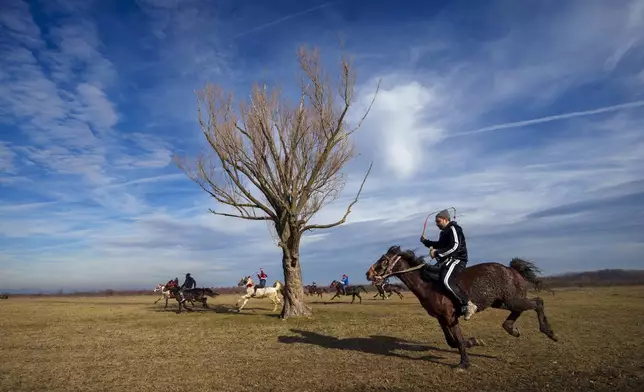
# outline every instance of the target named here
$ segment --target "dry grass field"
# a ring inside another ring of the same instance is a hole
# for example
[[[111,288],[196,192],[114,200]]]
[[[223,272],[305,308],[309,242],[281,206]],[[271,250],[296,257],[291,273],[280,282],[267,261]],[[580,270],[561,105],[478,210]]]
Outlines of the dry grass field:
[[[311,299],[315,312],[314,319],[281,321],[272,313],[268,300],[251,300],[241,314],[227,312],[237,298],[228,295],[210,299],[212,309],[177,315],[175,302],[164,311],[162,301],[155,305],[151,296],[91,298],[54,297],[50,298],[16,298],[0,301],[0,391],[7,391],[232,391],[497,391],[640,390],[644,377],[644,287],[560,290],[555,297],[543,292],[550,323],[561,339],[557,344],[539,333],[535,313],[527,313],[516,323],[523,335],[515,339],[502,330],[501,324],[508,313],[498,310],[486,310],[464,324],[465,334],[482,338],[488,346],[470,350],[472,367],[465,373],[454,372],[450,366],[458,362],[458,353],[447,346],[435,319],[427,316],[410,292],[403,301],[394,296],[387,301],[366,299],[360,304],[349,305],[347,298],[333,303]]]

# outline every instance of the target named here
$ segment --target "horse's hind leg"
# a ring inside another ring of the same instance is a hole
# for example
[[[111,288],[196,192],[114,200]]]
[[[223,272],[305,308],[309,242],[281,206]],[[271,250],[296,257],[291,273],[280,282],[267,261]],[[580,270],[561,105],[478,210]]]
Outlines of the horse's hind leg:
[[[520,333],[514,324],[519,317],[524,311],[531,310],[535,310],[538,318],[540,331],[554,341],[558,341],[558,339],[552,330],[549,324],[544,311],[544,302],[539,296],[531,299],[521,298],[505,301],[499,306],[492,306],[510,310],[511,313],[504,322],[502,326],[509,334],[516,337],[520,336]]]

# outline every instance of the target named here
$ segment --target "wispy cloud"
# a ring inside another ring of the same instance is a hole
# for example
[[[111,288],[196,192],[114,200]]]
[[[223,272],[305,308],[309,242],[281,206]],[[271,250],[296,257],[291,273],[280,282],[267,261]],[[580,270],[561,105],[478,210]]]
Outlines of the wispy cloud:
[[[252,28],[245,31],[237,34],[233,36],[233,39],[239,38],[260,31],[287,21],[293,18],[295,18],[323,8],[339,3],[344,0],[335,0],[337,1],[326,2],[322,4],[312,7],[306,9],[298,12],[293,13],[272,21]]]
[[[644,101],[641,100],[622,104],[613,105],[595,109],[568,113],[515,122],[495,125],[481,128],[474,130],[452,134],[446,137],[450,138],[469,135],[505,129],[524,127],[528,125],[535,125],[549,122],[593,115],[612,112],[634,108],[644,107]]]

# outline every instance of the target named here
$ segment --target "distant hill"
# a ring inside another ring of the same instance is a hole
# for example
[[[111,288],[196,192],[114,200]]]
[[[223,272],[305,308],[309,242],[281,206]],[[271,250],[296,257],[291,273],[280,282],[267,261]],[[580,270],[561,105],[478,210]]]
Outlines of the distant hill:
[[[569,273],[553,276],[549,276],[541,278],[544,284],[551,288],[574,287],[589,287],[612,286],[637,285],[644,285],[644,270],[603,269],[603,270]]]

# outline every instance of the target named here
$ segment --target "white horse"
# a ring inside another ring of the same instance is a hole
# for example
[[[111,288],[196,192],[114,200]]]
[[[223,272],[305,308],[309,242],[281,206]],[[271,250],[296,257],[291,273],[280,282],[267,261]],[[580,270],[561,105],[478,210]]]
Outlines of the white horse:
[[[158,284],[154,290],[154,292],[161,292],[161,297],[157,299],[154,303],[155,304],[162,299],[165,299],[165,304],[164,308],[167,308],[168,304],[168,300],[171,298],[174,298],[174,296],[170,290],[166,290],[166,286],[162,284]]]
[[[240,297],[235,306],[239,306],[239,302],[244,301],[242,305],[238,307],[238,312],[242,310],[250,298],[256,298],[258,299],[269,298],[274,305],[273,312],[277,310],[278,305],[282,303],[278,295],[278,294],[282,292],[282,285],[279,280],[274,283],[273,287],[258,288],[255,296],[252,296],[255,291],[255,284],[250,276],[245,276],[239,281],[238,286],[246,286],[246,294]]]

